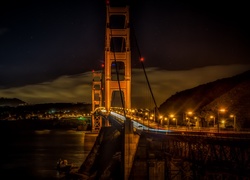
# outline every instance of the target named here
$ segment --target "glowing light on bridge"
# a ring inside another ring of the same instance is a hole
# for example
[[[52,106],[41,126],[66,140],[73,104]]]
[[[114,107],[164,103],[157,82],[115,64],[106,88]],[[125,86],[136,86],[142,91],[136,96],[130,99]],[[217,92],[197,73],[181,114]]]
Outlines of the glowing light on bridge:
[[[140,60],[142,62],[144,62],[144,57],[141,57]]]
[[[223,108],[219,109],[220,112],[224,113],[226,110]]]

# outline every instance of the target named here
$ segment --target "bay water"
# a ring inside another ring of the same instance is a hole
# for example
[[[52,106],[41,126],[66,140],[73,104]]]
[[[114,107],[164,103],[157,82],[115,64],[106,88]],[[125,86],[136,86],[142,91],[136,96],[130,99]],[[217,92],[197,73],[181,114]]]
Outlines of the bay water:
[[[92,134],[85,131],[67,130],[58,130],[52,129],[54,130],[43,129],[45,130],[22,131],[16,132],[1,131],[0,134],[1,151],[0,156],[0,173],[1,179],[45,179],[63,179],[64,175],[56,170],[56,164],[59,159],[66,159],[68,163],[72,163],[79,168],[86,158],[92,147],[96,138],[96,134]]]

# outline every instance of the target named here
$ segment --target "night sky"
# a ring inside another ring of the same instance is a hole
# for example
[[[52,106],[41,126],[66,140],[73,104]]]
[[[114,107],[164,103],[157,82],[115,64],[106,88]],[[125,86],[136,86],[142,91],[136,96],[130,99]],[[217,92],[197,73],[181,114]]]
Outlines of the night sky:
[[[7,0],[0,3],[0,97],[18,98],[29,103],[62,102],[91,102],[92,69],[97,70],[101,68],[101,64],[104,60],[104,50],[105,18],[106,8],[104,0],[75,1],[53,0],[45,0],[23,1]],[[247,1],[236,1],[221,3],[214,1],[187,2],[183,1],[143,0],[131,0],[130,7],[132,36],[137,38],[140,53],[145,57],[145,64],[152,87],[159,104],[176,92],[221,78],[232,76],[250,69],[249,32],[249,13]],[[138,49],[136,49],[135,42],[131,40],[132,56],[132,89],[136,89],[132,96],[133,101],[139,102],[142,97],[140,91],[143,76],[138,58]]]

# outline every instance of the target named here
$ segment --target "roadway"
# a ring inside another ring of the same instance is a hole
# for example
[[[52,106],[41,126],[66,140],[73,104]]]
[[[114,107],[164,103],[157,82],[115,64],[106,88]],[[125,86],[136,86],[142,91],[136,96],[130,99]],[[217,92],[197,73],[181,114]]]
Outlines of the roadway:
[[[125,120],[129,119],[133,122],[134,130],[139,133],[143,131],[147,132],[165,134],[182,134],[182,135],[186,134],[214,136],[219,137],[217,136],[235,137],[239,137],[250,138],[250,132],[238,132],[234,131],[220,130],[218,133],[218,129],[215,127],[197,127],[177,126],[173,127],[163,126],[151,120],[133,119],[130,117],[125,117],[122,115],[118,113],[111,111],[109,116],[116,120],[115,121],[119,122],[120,126],[122,126]]]

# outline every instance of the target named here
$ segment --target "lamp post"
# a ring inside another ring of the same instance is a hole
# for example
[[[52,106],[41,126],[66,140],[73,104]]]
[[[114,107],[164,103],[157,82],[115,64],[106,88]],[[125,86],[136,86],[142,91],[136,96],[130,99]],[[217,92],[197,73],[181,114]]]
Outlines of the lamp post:
[[[225,126],[225,122],[226,124],[225,120],[222,120],[222,126],[224,129]]]
[[[220,112],[224,113],[226,111],[223,107],[222,109],[219,109],[218,111],[218,115],[217,126],[217,130],[219,134],[219,114]]]
[[[190,118],[188,116],[188,129],[190,129]],[[190,111],[186,113],[189,115],[192,115],[194,113]]]
[[[184,111],[183,116],[183,122],[186,122],[186,113]]]
[[[230,115],[230,117],[232,117],[234,121],[234,131],[236,131],[236,116],[234,115]]]
[[[171,122],[169,122],[171,118],[174,119],[174,115],[172,114],[170,114],[170,118],[168,120],[168,130],[169,128],[169,123]]]
[[[146,117],[141,117],[144,119],[142,121],[143,125],[143,129],[144,131],[145,122],[144,124],[145,118]]]
[[[217,125],[217,131],[219,134],[219,112],[218,110],[218,114]]]
[[[210,118],[213,119],[213,127],[215,127],[215,116],[212,116],[211,114]]]
[[[149,113],[147,111],[145,114],[147,118],[147,122],[148,130],[149,132]]]
[[[156,121],[155,116],[154,114],[151,114],[151,119],[155,122]]]
[[[165,117],[164,118],[164,122],[167,121],[168,121],[168,125],[169,123],[169,118]],[[165,126],[165,123],[164,124]]]
[[[163,116],[161,114],[159,117],[160,122],[159,120],[159,123],[162,127]]]
[[[176,130],[177,128],[177,119],[176,118],[172,118],[174,119],[172,120],[176,122]]]

